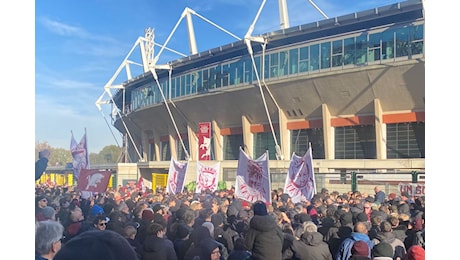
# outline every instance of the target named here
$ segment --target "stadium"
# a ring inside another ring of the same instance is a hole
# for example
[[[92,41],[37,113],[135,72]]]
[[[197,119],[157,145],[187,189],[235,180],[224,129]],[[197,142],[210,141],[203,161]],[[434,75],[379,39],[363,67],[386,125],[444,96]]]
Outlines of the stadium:
[[[104,87],[103,93],[96,102],[96,106],[110,105],[112,109],[111,119],[113,125],[123,136],[123,159],[117,166],[117,184],[140,177],[152,181],[153,174],[167,174],[172,159],[189,162],[186,183],[196,180],[196,162],[221,163],[220,179],[231,185],[235,180],[240,146],[255,159],[268,150],[272,187],[283,187],[292,154],[303,155],[311,145],[315,172],[322,178],[320,182],[323,186],[347,182],[350,174],[358,172],[374,183],[379,182],[404,181],[415,172],[425,175],[425,18],[423,0],[411,0],[336,17],[323,19],[316,22],[290,27],[285,0],[280,2],[280,29],[256,36],[252,35],[251,27],[243,39],[198,53],[190,17],[194,12],[186,8],[183,17],[187,18],[190,55],[157,65],[158,56],[167,48],[167,43],[159,45],[153,41],[153,31],[148,28],[135,44],[141,49],[143,74],[133,76],[128,73],[129,79],[118,85],[112,80],[124,69],[128,71],[130,50],[126,59]],[[205,162],[200,157],[200,131],[209,130],[209,153]],[[162,47],[155,57],[154,45]]]

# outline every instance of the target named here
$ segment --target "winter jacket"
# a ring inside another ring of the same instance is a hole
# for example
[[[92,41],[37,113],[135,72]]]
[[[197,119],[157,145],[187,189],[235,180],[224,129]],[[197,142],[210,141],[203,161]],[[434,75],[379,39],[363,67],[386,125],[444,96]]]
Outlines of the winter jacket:
[[[251,251],[253,255],[253,259],[270,260],[280,260],[282,257],[282,248],[284,237],[283,233],[281,229],[277,224],[273,217],[269,215],[260,216],[256,214],[250,221],[249,229],[245,237],[245,244],[247,248]]]
[[[329,249],[328,244],[323,241],[323,235],[318,232],[306,232],[301,236],[300,240],[295,240],[291,248],[293,254],[290,259],[309,260],[333,260],[332,255]],[[288,257],[284,259],[289,259]]]
[[[142,260],[153,260],[157,259],[168,260],[177,260],[176,252],[175,252],[173,244],[169,239],[157,237],[156,235],[148,235],[144,241],[142,248]]]
[[[353,245],[356,241],[363,241],[367,243],[369,247],[369,251],[370,253],[372,249],[374,245],[374,244],[370,239],[368,235],[363,233],[353,232],[351,235],[342,242],[337,253],[335,257],[335,260],[348,260],[351,256],[351,249]],[[371,254],[369,253],[368,257],[371,257]]]

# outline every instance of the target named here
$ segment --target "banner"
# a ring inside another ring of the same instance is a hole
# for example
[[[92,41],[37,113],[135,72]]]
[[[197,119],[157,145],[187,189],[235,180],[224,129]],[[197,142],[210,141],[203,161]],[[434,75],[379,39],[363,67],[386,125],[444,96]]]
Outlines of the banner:
[[[210,160],[211,144],[211,123],[209,122],[200,122],[199,125],[198,146],[199,147],[198,152],[198,160]]]
[[[288,194],[293,202],[296,203],[307,200],[310,201],[313,197],[316,192],[316,187],[313,166],[313,162],[312,158],[311,147],[309,147],[304,156],[298,156],[294,153],[293,153],[288,171],[286,178],[284,189],[284,193]]]
[[[89,169],[90,167],[89,160],[89,156],[87,148],[87,144],[86,131],[85,129],[85,133],[79,143],[77,143],[71,130],[71,140],[70,149],[73,159],[73,172],[74,176],[78,181],[80,173],[82,169]]]
[[[414,183],[399,183],[398,188],[401,195],[404,192],[406,192],[410,195],[409,196],[419,197],[420,196],[425,196],[425,186],[424,184]]]
[[[77,185],[77,189],[81,191],[83,198],[87,198],[96,192],[98,193],[102,193],[106,191],[108,186],[109,181],[111,176],[111,171],[102,171],[95,169],[81,169]]]
[[[235,193],[237,197],[252,203],[259,200],[267,203],[271,203],[270,176],[268,164],[268,150],[256,160],[251,159],[240,147],[240,151],[237,170]]]
[[[212,192],[216,191],[218,186],[218,180],[220,169],[220,162],[211,166],[206,166],[201,163],[198,160],[197,165],[197,170],[196,193],[200,193],[203,191],[209,190]]]
[[[167,192],[170,194],[176,194],[181,193],[183,189],[188,163],[181,163],[176,161],[172,158],[171,157],[171,161],[168,174],[167,187]]]

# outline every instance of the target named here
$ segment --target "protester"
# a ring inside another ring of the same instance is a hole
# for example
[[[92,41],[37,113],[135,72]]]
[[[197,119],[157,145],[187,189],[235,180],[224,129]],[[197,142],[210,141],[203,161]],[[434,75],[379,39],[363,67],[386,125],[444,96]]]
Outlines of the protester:
[[[61,223],[52,220],[38,221],[35,234],[35,260],[52,260],[62,247],[62,243],[61,240],[63,236],[64,228]]]
[[[36,185],[36,210],[40,219],[53,219],[64,226],[61,250],[74,240],[90,232],[95,236],[93,229],[103,234],[110,230],[119,233],[135,252],[136,257],[131,259],[167,259],[167,256],[155,256],[169,252],[171,259],[187,260],[198,259],[271,259],[275,260],[306,259],[352,259],[356,260],[385,257],[385,248],[377,248],[376,255],[372,255],[372,239],[377,244],[392,242],[393,234],[397,238],[405,234],[404,242],[410,245],[424,245],[424,199],[414,199],[415,203],[407,202],[411,209],[410,215],[398,212],[399,198],[396,194],[390,194],[380,206],[375,202],[375,198],[365,192],[349,192],[341,195],[336,191],[315,194],[314,204],[307,201],[293,203],[281,190],[277,200],[269,205],[260,201],[250,203],[235,196],[233,189],[214,192],[203,192],[199,194],[186,191],[172,195],[161,189],[155,191],[148,189],[139,195],[138,189],[120,185],[116,188],[109,188],[106,192],[84,199],[74,187],[51,187],[46,184]],[[407,250],[406,258],[418,260],[423,251],[415,246],[411,256]],[[397,225],[381,229],[381,223],[392,220]],[[158,225],[158,232],[148,233],[150,225]],[[397,249],[391,248],[395,257],[401,258],[405,255],[396,255]],[[80,240],[80,251],[85,247]],[[40,221],[36,221],[38,230]],[[48,207],[49,201],[53,207]],[[59,206],[58,211],[53,206]],[[49,259],[52,256],[42,256]]]
[[[256,201],[253,206],[254,215],[250,222],[249,229],[245,237],[245,246],[252,252],[254,260],[280,260],[282,257],[282,246],[284,238],[283,232],[272,217],[268,215],[267,209],[265,203],[261,201]]]

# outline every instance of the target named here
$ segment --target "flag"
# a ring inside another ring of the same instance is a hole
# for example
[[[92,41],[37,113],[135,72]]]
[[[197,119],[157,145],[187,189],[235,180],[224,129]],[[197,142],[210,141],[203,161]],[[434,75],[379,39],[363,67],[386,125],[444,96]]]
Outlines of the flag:
[[[198,145],[199,149],[198,154],[198,160],[210,160],[211,144],[211,123],[209,122],[200,122],[199,125]]]
[[[83,198],[87,198],[96,192],[98,193],[102,193],[106,191],[108,186],[109,181],[111,176],[111,171],[102,171],[95,169],[81,169],[77,185],[77,189],[81,191]]]
[[[251,159],[240,147],[239,157],[237,171],[235,193],[237,197],[252,203],[259,200],[267,203],[271,203],[270,177],[268,163],[268,150],[256,160]]]
[[[73,132],[71,132],[71,141],[70,148],[73,159],[73,170],[74,178],[78,180],[79,179],[80,171],[83,169],[88,169],[90,168],[89,161],[89,155],[87,149],[86,129],[85,133],[79,143],[77,143],[74,137]]]
[[[307,200],[311,200],[316,192],[316,186],[314,173],[312,155],[311,148],[310,146],[303,157],[297,155],[293,153],[288,171],[286,178],[284,189],[284,193],[288,194],[291,198],[294,203]]]
[[[136,186],[137,190],[143,192],[145,191],[145,187],[143,178],[144,177],[140,176],[136,184]]]
[[[167,192],[170,194],[176,194],[181,193],[183,189],[188,163],[184,163],[178,162],[171,158],[171,161],[168,174],[167,187]]]
[[[201,163],[197,160],[197,170],[196,193],[200,193],[203,191],[209,190],[212,192],[216,191],[218,186],[218,180],[220,169],[220,161],[216,164],[210,166],[206,166]]]

